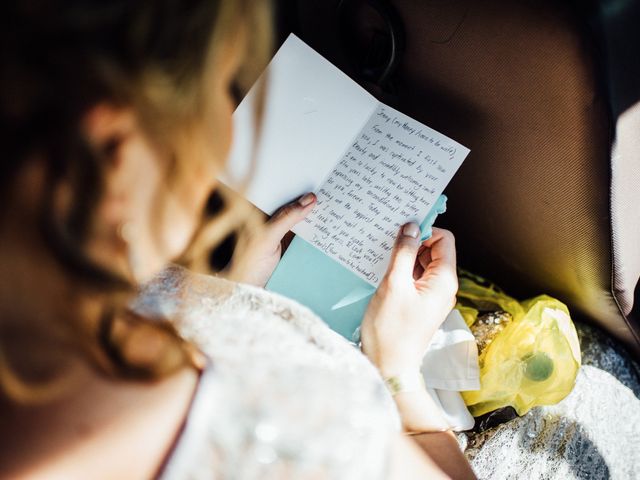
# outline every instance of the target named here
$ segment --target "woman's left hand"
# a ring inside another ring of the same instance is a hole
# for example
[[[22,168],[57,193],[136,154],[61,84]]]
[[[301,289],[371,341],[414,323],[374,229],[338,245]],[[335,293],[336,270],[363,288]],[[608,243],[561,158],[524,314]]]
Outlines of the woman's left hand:
[[[243,283],[264,287],[278,264],[283,250],[282,241],[287,233],[310,213],[317,201],[315,194],[307,193],[295,201],[285,205],[276,211],[260,232],[250,237],[246,246],[242,249],[243,255],[239,258],[234,258],[233,278]]]

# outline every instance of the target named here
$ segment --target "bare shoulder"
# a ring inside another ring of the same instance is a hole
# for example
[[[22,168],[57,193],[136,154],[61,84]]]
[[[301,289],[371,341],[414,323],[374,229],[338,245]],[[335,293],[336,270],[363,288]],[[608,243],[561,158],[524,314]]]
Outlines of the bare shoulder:
[[[91,472],[91,478],[149,478],[154,474],[169,450],[187,414],[198,379],[197,371],[185,369],[158,382],[119,381],[105,378],[87,370],[73,390],[51,402],[41,405],[16,404],[5,399],[0,400],[0,429],[3,433],[0,443],[0,478],[63,478],[67,479],[87,478],[87,472]]]

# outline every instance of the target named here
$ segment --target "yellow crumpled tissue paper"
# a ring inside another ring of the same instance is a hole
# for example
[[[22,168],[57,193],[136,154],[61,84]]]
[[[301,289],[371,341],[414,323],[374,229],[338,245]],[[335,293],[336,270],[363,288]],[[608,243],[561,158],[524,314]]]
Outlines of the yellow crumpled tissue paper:
[[[463,398],[472,415],[476,417],[505,406],[512,406],[520,416],[536,406],[555,404],[567,396],[573,388],[581,362],[580,348],[576,331],[567,308],[562,302],[543,294],[521,303],[503,292],[497,287],[476,276],[463,272],[460,276],[460,286],[457,306],[468,325],[473,326],[482,311],[503,311],[512,316],[479,353],[480,378],[481,390],[462,392]]]

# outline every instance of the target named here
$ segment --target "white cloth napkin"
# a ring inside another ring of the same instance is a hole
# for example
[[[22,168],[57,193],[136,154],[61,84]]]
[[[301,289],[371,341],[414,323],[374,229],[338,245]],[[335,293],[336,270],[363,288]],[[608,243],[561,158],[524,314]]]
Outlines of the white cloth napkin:
[[[479,390],[480,386],[477,346],[473,335],[459,312],[454,308],[435,335],[425,354],[421,369],[428,391],[436,403],[441,407],[450,426],[455,431],[461,431],[471,429],[474,424],[474,419],[470,414],[459,392],[469,390]]]

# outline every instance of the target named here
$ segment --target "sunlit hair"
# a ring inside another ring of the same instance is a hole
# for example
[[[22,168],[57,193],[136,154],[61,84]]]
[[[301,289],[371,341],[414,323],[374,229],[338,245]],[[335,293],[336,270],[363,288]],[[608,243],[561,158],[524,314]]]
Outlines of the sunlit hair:
[[[40,228],[51,252],[68,273],[71,280],[114,295],[114,307],[106,312],[100,325],[62,325],[74,338],[75,344],[103,371],[117,375],[153,378],[170,372],[191,361],[190,347],[178,337],[170,324],[128,315],[120,315],[122,300],[135,291],[135,286],[122,274],[96,264],[82,252],[103,184],[105,152],[100,152],[88,145],[82,133],[81,118],[91,107],[102,101],[133,107],[149,137],[175,159],[165,189],[170,190],[195,160],[173,148],[181,135],[185,137],[202,123],[207,96],[206,75],[219,46],[243,24],[250,37],[245,59],[236,80],[237,90],[246,91],[265,64],[271,49],[271,14],[267,0],[105,0],[27,1],[13,0],[3,11],[0,32],[2,67],[0,78],[0,141],[4,150],[0,160],[0,201],[5,202],[13,177],[34,153],[45,159],[47,164],[46,194],[40,208]],[[201,227],[184,257],[185,261],[198,262],[206,250],[244,222],[252,221],[245,204],[227,199],[223,210]],[[138,365],[126,358],[120,347],[126,332],[132,329],[148,330],[152,334],[167,337],[167,347],[164,354],[149,364]],[[62,219],[55,216],[52,198],[60,179],[72,180],[70,208]],[[9,393],[26,400],[29,392],[12,376],[0,347],[0,385]]]

